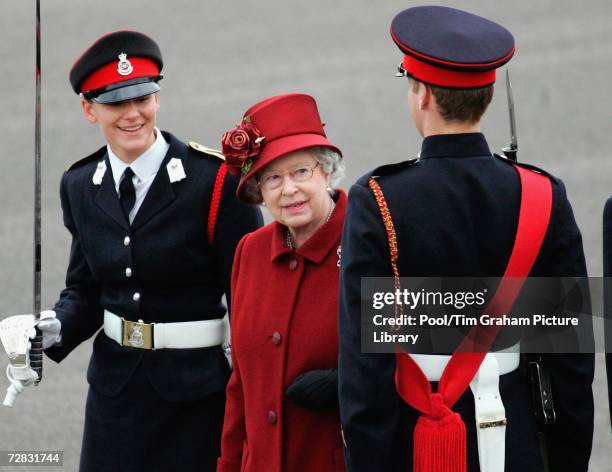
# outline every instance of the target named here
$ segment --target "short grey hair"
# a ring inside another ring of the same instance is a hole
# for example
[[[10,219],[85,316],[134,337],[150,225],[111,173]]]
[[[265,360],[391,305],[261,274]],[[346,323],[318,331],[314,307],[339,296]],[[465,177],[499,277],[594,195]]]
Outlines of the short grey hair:
[[[330,186],[334,191],[345,175],[345,165],[342,157],[339,152],[331,148],[323,146],[317,146],[307,149],[312,152],[314,157],[318,160],[323,170],[323,172],[330,175]],[[258,185],[257,174],[247,180],[243,193],[244,199],[254,204],[260,204],[263,200],[260,189]]]
[[[320,146],[316,146],[311,149],[315,157],[322,166],[325,173],[330,175],[331,180],[330,184],[331,188],[335,190],[340,182],[345,177],[345,165],[340,153],[328,147]]]

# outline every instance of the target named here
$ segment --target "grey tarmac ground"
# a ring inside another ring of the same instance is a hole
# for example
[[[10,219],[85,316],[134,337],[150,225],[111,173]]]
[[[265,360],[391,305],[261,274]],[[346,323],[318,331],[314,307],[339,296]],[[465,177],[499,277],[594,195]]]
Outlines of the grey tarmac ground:
[[[106,31],[131,28],[147,32],[159,41],[165,58],[159,125],[180,137],[216,148],[221,133],[238,122],[246,107],[270,95],[293,91],[309,92],[317,98],[329,137],[343,149],[348,169],[345,186],[378,164],[414,158],[421,142],[410,121],[405,100],[406,82],[393,77],[401,56],[388,35],[390,20],[398,11],[418,3],[410,1],[324,0],[245,1],[213,0],[142,1],[42,0],[43,82],[43,307],[51,307],[62,287],[69,248],[68,232],[62,226],[58,192],[60,176],[68,165],[104,144],[97,128],[85,122],[67,79],[71,64],[84,47]],[[443,4],[466,9],[503,23],[515,34],[518,52],[511,65],[518,120],[520,159],[541,166],[565,181],[583,235],[590,276],[602,276],[601,217],[604,201],[612,192],[612,109],[609,92],[612,73],[612,4],[609,0],[439,1]],[[0,24],[0,317],[31,311],[34,85],[34,0],[3,0]],[[85,374],[92,343],[86,342],[59,365],[46,361],[43,385],[23,393],[14,409],[0,408],[0,450],[64,450],[64,471],[78,470],[86,387]],[[596,405],[595,439],[590,471],[612,471],[612,438],[607,404],[603,355],[598,355],[595,385]],[[499,150],[508,140],[506,101],[502,81],[483,127],[492,147]],[[31,470],[56,471],[61,468],[36,467]],[[0,393],[8,384],[0,374]],[[29,468],[0,468],[9,471]]]

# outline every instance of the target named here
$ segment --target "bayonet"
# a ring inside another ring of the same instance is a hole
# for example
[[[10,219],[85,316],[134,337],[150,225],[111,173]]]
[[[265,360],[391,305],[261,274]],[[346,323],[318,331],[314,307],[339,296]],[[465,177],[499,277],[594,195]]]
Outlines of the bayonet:
[[[509,74],[509,68],[506,66],[506,88],[509,114],[510,136],[510,145],[502,149],[505,156],[512,161],[517,161],[518,145],[516,125],[515,110],[514,105],[513,92]]]

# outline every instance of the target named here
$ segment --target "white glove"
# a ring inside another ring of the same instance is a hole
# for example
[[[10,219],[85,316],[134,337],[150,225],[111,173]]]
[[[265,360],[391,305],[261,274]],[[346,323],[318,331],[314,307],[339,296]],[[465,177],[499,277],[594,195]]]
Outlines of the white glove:
[[[56,317],[54,310],[46,310],[41,312],[41,316],[39,321],[36,325],[43,335],[43,341],[42,346],[44,350],[60,342],[62,338],[61,329],[61,322]],[[34,331],[30,333],[30,339],[34,339],[36,333]]]

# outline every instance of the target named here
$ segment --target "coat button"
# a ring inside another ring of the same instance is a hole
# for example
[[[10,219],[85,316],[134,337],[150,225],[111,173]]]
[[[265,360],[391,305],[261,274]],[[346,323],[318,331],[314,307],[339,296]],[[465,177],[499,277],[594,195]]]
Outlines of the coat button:
[[[289,265],[289,269],[290,271],[294,271],[297,269],[298,265],[298,260],[294,258],[290,260]]]
[[[278,420],[278,417],[276,412],[272,410],[270,410],[267,415],[267,419],[270,424],[276,424]]]
[[[272,343],[277,346],[281,344],[282,340],[282,337],[280,333],[278,332],[274,332],[272,336]]]
[[[129,278],[132,276],[132,269],[128,267],[128,268],[125,269],[125,276]]]
[[[127,235],[124,239],[123,244],[124,242],[124,246],[129,246],[129,245],[131,241],[130,237],[128,236]]]
[[[135,292],[132,297],[133,301],[138,302],[140,300],[141,296],[139,292]]]

